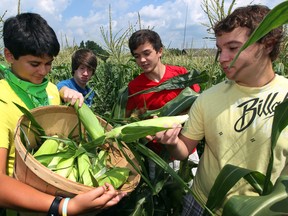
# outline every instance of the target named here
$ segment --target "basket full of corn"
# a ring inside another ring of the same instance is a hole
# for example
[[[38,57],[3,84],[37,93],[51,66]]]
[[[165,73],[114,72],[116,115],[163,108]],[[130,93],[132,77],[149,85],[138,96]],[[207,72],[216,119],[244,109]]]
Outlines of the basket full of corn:
[[[95,116],[91,110],[85,104],[80,108],[74,108],[70,106],[48,106],[36,108],[28,112],[22,110],[25,114],[19,119],[15,133],[15,161],[14,174],[15,178],[44,192],[54,195],[67,196],[71,196],[88,191],[97,186],[102,185],[106,182],[110,183],[119,190],[127,192],[132,192],[137,186],[140,181],[140,173],[139,165],[134,155],[124,142],[111,139],[115,134],[111,125],[99,117]]]

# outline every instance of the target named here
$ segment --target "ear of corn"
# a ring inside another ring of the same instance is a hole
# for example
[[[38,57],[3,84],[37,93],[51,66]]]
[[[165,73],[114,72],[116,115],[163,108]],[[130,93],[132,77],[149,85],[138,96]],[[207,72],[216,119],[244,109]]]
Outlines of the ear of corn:
[[[140,138],[144,137],[148,135],[153,135],[158,132],[161,131],[171,128],[175,125],[182,124],[189,119],[187,113],[186,115],[172,116],[168,116],[150,119],[140,121],[131,123],[120,127],[117,127],[108,132],[105,133],[106,138],[117,138],[122,140],[125,142],[129,142],[134,141]]]
[[[72,171],[74,164],[74,160],[75,158],[73,157],[71,157],[67,159],[66,158],[62,158],[57,165],[55,172],[60,175],[66,178],[69,176]]]
[[[129,176],[130,171],[128,168],[122,167],[113,167],[115,168],[111,169],[99,178],[97,179],[98,183],[101,186],[105,184],[103,183],[107,183],[106,182],[111,184],[117,189],[123,185],[127,180]]]
[[[57,140],[51,139],[46,139],[45,142],[43,142],[39,149],[34,153],[34,157],[41,163],[46,166],[48,166],[48,165],[52,160],[54,158],[52,154],[56,153],[58,149],[59,145],[59,143]]]
[[[72,170],[68,176],[67,179],[72,180],[70,181],[78,182],[79,181],[78,178],[78,170],[74,165],[72,169]]]
[[[93,183],[93,176],[90,174],[89,169],[91,169],[91,164],[90,159],[86,153],[83,153],[77,157],[78,170],[79,174],[79,181],[83,183],[85,185],[90,186],[94,186]]]
[[[90,137],[94,140],[104,135],[104,129],[101,125],[95,114],[92,111],[85,103],[79,108],[78,103],[78,101],[77,101],[74,106],[74,107],[78,114],[80,120],[84,126],[88,133]]]
[[[108,152],[105,150],[101,150],[98,154],[98,155],[94,163],[96,165],[94,166],[106,167],[107,161]]]
[[[48,168],[53,171],[57,169],[57,166],[60,161],[62,158],[59,156],[55,156],[47,166],[47,168]]]
[[[92,168],[91,170],[94,177],[96,179],[105,174],[107,170],[106,163],[107,165],[107,160],[108,152],[106,150],[102,150],[98,153],[97,157],[93,158],[92,163]]]

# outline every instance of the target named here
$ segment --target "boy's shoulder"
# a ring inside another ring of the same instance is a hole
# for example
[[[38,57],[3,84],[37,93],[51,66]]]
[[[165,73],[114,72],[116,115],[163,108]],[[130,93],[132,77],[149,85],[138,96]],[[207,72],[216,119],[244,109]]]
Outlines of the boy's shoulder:
[[[128,86],[133,86],[138,85],[142,83],[142,84],[147,81],[148,78],[146,76],[144,72],[143,72],[137,76],[132,80],[128,83]]]
[[[74,82],[73,82],[72,78],[64,80],[63,80],[57,83],[56,85],[58,89],[60,89],[64,86],[66,86],[70,87],[70,88],[75,86]]]
[[[173,71],[179,73],[177,74],[182,74],[187,73],[187,69],[186,68],[182,66],[172,65],[165,65],[166,67],[166,72],[169,71]]]

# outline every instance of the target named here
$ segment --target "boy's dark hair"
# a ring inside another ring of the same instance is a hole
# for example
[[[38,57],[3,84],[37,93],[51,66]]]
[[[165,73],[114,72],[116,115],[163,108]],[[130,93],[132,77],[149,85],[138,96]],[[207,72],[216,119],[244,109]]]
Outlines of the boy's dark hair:
[[[245,7],[240,7],[236,9],[229,15],[225,18],[217,23],[214,27],[215,37],[219,36],[225,32],[229,32],[233,31],[236,27],[245,27],[249,29],[248,36],[250,36],[267,14],[271,10],[267,6],[261,5],[250,5]],[[283,28],[279,27],[271,31],[265,36],[260,39],[258,43],[264,44],[266,48],[273,47],[273,48],[269,55],[273,62],[277,57],[279,55],[280,49],[281,40],[283,36]]]
[[[79,49],[74,52],[71,59],[72,75],[74,75],[76,69],[77,70],[81,64],[85,65],[93,71],[93,75],[95,73],[97,65],[97,60],[96,56],[93,52],[92,50],[86,48],[80,49]]]
[[[158,52],[163,46],[160,36],[154,31],[147,29],[141,29],[143,30],[139,30],[133,33],[129,39],[129,48],[132,55],[134,54],[133,51],[137,49],[140,45],[142,45],[147,42],[151,43],[152,47]]]
[[[54,31],[48,24],[39,14],[31,13],[23,13],[17,15],[13,17],[8,18],[4,23],[3,28],[3,35],[4,45],[13,55],[16,60],[21,56],[27,55],[31,55],[41,57],[45,55],[49,56],[54,57],[58,55],[60,49],[60,45],[58,41],[57,37]]]

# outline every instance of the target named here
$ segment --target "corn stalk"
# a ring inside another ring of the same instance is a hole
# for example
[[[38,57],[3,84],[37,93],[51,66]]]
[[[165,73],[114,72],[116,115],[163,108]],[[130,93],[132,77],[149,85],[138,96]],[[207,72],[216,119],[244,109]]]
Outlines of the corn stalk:
[[[209,21],[209,24],[202,23],[204,26],[208,27],[208,32],[213,33],[212,30],[213,27],[216,23],[224,18],[232,12],[233,8],[236,4],[236,0],[232,0],[232,1],[229,6],[227,12],[225,12],[224,8],[225,4],[224,0],[203,0],[201,6],[202,9],[207,16]]]

